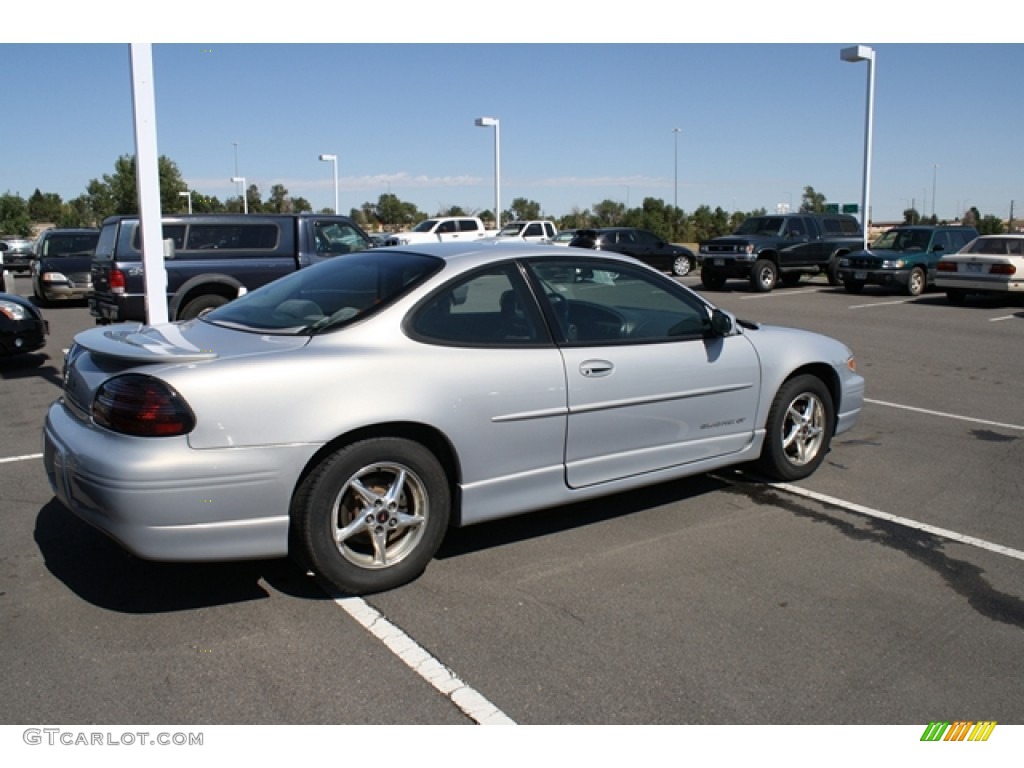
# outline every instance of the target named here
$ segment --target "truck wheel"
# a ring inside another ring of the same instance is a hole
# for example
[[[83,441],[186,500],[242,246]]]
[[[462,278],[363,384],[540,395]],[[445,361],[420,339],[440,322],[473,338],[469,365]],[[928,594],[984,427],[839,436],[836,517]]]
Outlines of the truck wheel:
[[[755,262],[751,271],[750,280],[752,288],[757,292],[769,292],[774,289],[778,280],[778,269],[774,263],[766,259],[762,259]]]
[[[845,281],[843,284],[846,291],[850,293],[857,294],[861,293],[864,287],[865,283],[863,282],[850,279]]]
[[[907,295],[914,296],[919,296],[924,293],[927,283],[927,279],[924,270],[919,267],[916,267],[911,270],[906,288]]]
[[[841,256],[835,256],[830,261],[826,269],[826,274],[829,285],[835,287],[842,285],[842,281],[838,273]]]
[[[726,280],[725,276],[705,266],[701,271],[701,279],[702,283],[706,289],[716,291],[720,290],[724,287]]]
[[[813,473],[821,463],[829,449],[834,427],[834,407],[830,393],[821,380],[812,375],[800,375],[784,383],[774,398],[767,419],[765,440],[761,456],[756,465],[761,472],[776,480],[788,482],[805,478]]]
[[[382,437],[367,439],[342,447],[328,457],[307,476],[296,492],[292,507],[293,543],[298,549],[292,553],[302,564],[346,594],[366,594],[394,588],[417,578],[431,561],[447,530],[451,504],[448,480],[438,460],[424,445],[400,438]]]
[[[672,267],[672,272],[675,276],[680,277],[688,275],[692,269],[692,265],[689,257],[685,255],[680,255],[674,259]]]
[[[179,311],[177,320],[190,320],[200,315],[203,311],[221,306],[228,303],[228,299],[222,296],[215,294],[204,294],[192,300]]]

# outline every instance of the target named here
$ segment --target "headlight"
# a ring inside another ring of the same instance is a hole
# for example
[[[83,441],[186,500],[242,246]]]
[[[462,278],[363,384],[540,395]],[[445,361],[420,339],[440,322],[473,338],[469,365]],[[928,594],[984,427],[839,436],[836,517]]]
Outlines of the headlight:
[[[849,267],[850,263],[848,258],[842,258],[839,262],[839,266],[842,267]]]
[[[903,268],[906,264],[906,259],[894,259],[892,260],[883,260],[881,266],[884,269],[899,269]]]
[[[26,307],[18,303],[5,300],[0,300],[0,313],[15,321],[23,320],[29,317],[29,312]]]
[[[64,283],[69,282],[67,277],[63,274],[59,272],[46,272],[41,275],[41,280],[48,283],[57,282]]]

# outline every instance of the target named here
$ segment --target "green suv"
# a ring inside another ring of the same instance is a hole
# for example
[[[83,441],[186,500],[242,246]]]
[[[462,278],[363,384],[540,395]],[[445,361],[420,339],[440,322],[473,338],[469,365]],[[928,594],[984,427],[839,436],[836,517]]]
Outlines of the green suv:
[[[934,284],[936,265],[943,255],[956,252],[979,235],[972,227],[946,226],[906,225],[890,229],[873,242],[868,249],[851,253],[840,260],[837,275],[848,292],[860,293],[866,284],[898,289],[909,296],[918,296]]]

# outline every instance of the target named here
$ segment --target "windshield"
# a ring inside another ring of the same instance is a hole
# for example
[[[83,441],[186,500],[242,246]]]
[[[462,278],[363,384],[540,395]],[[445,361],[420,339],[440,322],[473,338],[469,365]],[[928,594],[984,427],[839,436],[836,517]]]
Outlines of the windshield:
[[[99,236],[99,232],[92,234],[80,234],[58,235],[44,239],[42,256],[47,257],[89,256],[94,252]]]
[[[872,243],[872,248],[898,251],[925,250],[928,246],[930,238],[930,232],[926,230],[893,229],[884,233]]]
[[[412,232],[431,232],[436,225],[438,221],[429,219],[418,224],[413,228]]]
[[[499,236],[514,236],[520,233],[525,225],[525,222],[513,222],[503,226],[499,232]]]
[[[784,217],[752,217],[745,220],[733,234],[740,235],[777,235],[785,220]]]
[[[201,316],[205,322],[246,331],[284,335],[312,334],[350,324],[388,305],[442,267],[443,262],[437,258],[397,251],[364,251],[321,263],[291,274]]]

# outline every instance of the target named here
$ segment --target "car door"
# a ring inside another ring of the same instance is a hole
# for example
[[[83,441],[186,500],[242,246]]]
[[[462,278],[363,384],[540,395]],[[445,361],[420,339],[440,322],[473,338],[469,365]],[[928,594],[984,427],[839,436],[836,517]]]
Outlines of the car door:
[[[565,453],[566,482],[570,487],[579,488],[734,453],[748,446],[752,440],[760,383],[759,363],[751,344],[741,334],[719,337],[709,335],[710,315],[707,305],[678,284],[639,268],[574,258],[533,263],[532,272],[542,287],[538,292],[546,298],[546,309],[558,329],[565,372],[569,413]]]

